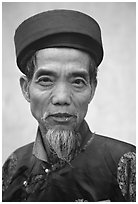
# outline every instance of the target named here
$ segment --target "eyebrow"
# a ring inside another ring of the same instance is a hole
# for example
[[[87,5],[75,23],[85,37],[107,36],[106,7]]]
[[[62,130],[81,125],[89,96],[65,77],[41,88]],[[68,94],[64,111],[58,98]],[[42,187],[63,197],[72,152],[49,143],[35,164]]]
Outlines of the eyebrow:
[[[81,70],[77,70],[79,71],[76,71],[69,73],[69,77],[78,77],[78,76],[83,78],[87,80],[89,77],[89,73],[87,71]]]
[[[67,77],[69,78],[72,77],[81,77],[87,80],[89,77],[89,73],[87,71],[83,70],[78,70],[76,71],[77,70],[69,72]],[[45,75],[57,77],[58,75],[58,73],[57,72],[52,70],[41,69],[37,71],[36,70],[35,77],[36,78],[38,78],[40,76]]]
[[[57,75],[58,74],[54,71],[42,69],[41,69],[37,71],[36,70],[35,77],[36,78],[37,78],[42,75],[55,76],[56,77]]]

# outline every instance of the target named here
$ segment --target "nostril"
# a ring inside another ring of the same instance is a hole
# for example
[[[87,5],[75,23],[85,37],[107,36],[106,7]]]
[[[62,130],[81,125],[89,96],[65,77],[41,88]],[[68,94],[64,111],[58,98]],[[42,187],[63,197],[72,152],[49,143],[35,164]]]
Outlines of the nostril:
[[[61,83],[59,84],[58,84],[53,93],[52,102],[54,105],[70,105],[71,101],[71,93],[69,87],[66,86],[68,85]]]
[[[63,98],[59,97],[56,96],[52,98],[52,101],[53,105],[70,105],[71,100],[69,99],[71,98],[67,97]]]
[[[67,94],[60,94],[58,93],[54,95],[52,99],[52,103],[55,105],[70,105],[71,101],[71,97]]]

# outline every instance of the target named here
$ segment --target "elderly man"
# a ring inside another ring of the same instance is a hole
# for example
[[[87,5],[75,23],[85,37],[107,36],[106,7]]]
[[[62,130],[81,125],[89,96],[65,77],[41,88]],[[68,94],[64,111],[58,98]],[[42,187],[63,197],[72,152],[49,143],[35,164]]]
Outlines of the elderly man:
[[[54,10],[38,14],[24,21],[17,29],[15,35],[15,44],[18,67],[24,75],[20,79],[20,83],[23,95],[30,104],[32,114],[38,122],[38,130],[35,142],[22,147],[18,149],[8,158],[3,167],[3,201],[25,201],[29,202],[38,201],[51,201],[55,202],[64,201],[103,201],[107,200],[114,201],[135,201],[135,146],[110,138],[92,133],[84,119],[87,112],[88,105],[93,98],[97,83],[97,68],[101,62],[103,57],[103,51],[100,27],[94,19],[80,12],[69,10]]]

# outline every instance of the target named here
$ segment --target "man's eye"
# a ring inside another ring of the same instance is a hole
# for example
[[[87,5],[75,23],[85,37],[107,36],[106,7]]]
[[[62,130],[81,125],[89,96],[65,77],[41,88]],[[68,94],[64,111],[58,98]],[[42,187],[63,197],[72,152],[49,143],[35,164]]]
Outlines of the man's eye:
[[[80,79],[76,79],[73,81],[73,85],[76,87],[81,88],[86,85],[86,84],[85,80],[78,78]]]
[[[53,85],[53,80],[51,78],[47,77],[41,77],[38,79],[38,83],[43,86],[49,86]]]

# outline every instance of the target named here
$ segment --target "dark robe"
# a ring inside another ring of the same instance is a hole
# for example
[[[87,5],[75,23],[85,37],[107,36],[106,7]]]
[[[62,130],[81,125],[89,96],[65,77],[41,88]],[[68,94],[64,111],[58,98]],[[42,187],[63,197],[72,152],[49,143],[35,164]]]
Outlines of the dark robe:
[[[81,150],[76,157],[72,160],[70,164],[65,164],[59,163],[52,165],[44,158],[41,159],[36,152],[38,139],[33,143],[31,143],[18,149],[8,158],[3,167],[3,201],[6,202],[48,202],[73,202],[78,201],[82,202],[85,201],[92,202],[109,200],[113,202],[120,202],[135,201],[135,191],[136,193],[135,184],[135,148],[133,145],[107,137],[91,133],[86,123],[82,127],[83,131],[79,133],[85,138]]]

